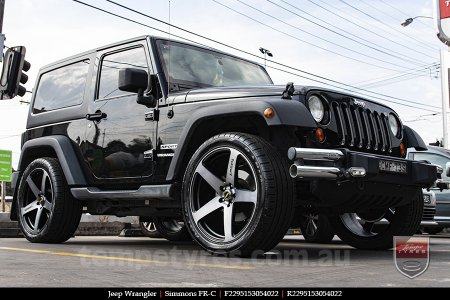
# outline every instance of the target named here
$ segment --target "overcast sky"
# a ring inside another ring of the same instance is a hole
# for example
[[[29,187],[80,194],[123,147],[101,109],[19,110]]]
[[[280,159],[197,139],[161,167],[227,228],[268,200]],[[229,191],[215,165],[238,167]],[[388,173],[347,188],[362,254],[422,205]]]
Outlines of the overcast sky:
[[[439,62],[439,51],[444,45],[436,38],[432,19],[419,19],[404,29],[400,24],[408,17],[433,15],[432,0],[249,0],[245,1],[233,0],[170,0],[171,23],[249,52],[259,55],[259,46],[268,49],[274,54],[275,61],[321,76],[394,97],[391,102],[384,101],[398,112],[404,123],[416,129],[428,143],[442,137],[442,115],[432,116],[433,112],[401,105],[392,102],[407,103],[395,98],[403,99],[438,107],[430,109],[440,113],[441,100],[440,83],[435,65]],[[3,31],[7,39],[5,45],[10,46],[24,45],[27,49],[27,60],[33,65],[29,73],[30,79],[26,86],[28,90],[32,90],[39,68],[53,61],[93,48],[132,37],[146,34],[168,36],[163,33],[94,10],[69,0],[6,0]],[[20,98],[0,102],[0,148],[14,151],[14,165],[18,161],[20,150],[20,133],[24,131],[28,105],[19,103]],[[169,0],[115,0],[120,3],[162,20],[169,21]],[[91,4],[166,31],[167,26],[125,10],[103,0],[84,0]],[[326,85],[272,69],[273,63],[268,63],[268,71],[276,83],[283,84],[292,81],[299,85]],[[254,60],[263,61],[191,35],[172,29],[171,32],[201,43]],[[27,94],[23,100],[29,100],[31,94]],[[414,106],[427,107],[409,103]]]

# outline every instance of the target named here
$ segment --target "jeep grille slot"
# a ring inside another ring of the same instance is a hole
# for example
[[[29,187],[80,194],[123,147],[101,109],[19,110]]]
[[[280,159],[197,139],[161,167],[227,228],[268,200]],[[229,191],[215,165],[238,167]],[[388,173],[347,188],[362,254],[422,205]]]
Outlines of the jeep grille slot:
[[[383,114],[360,107],[351,105],[347,103],[341,103],[333,101],[331,106],[332,106],[338,130],[338,137],[341,146],[346,146],[352,148],[365,149],[381,153],[391,152],[392,143],[389,129],[388,118]]]

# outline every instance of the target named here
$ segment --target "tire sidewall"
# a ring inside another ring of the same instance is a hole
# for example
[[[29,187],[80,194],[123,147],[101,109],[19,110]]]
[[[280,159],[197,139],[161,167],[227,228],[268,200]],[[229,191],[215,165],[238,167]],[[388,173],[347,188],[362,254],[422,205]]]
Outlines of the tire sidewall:
[[[182,195],[182,205],[186,226],[194,240],[207,250],[213,249],[217,252],[224,251],[224,252],[237,251],[245,244],[251,240],[257,230],[261,217],[265,212],[265,207],[266,185],[263,179],[263,174],[262,167],[251,149],[243,141],[228,135],[221,135],[211,139],[202,144],[192,157],[186,170],[183,182]],[[253,169],[258,191],[258,198],[255,210],[249,224],[246,225],[245,232],[237,239],[227,243],[221,242],[215,242],[208,239],[195,224],[192,218],[191,209],[193,204],[190,200],[190,186],[193,179],[195,169],[200,162],[211,152],[222,147],[231,147],[236,149],[243,153]]]
[[[422,213],[420,213],[420,219],[414,212],[418,210],[423,211],[423,203],[422,192],[419,196],[415,197],[409,204],[395,208],[395,217],[386,230],[376,235],[368,237],[359,236],[349,230],[341,219],[339,215],[329,216],[329,220],[336,233],[340,239],[352,246],[361,249],[375,250],[380,249],[391,249],[393,246],[393,238],[396,236],[412,236],[419,229]]]
[[[37,159],[32,162],[26,169],[23,174],[20,181],[17,201],[18,207],[18,216],[19,224],[26,238],[30,240],[36,240],[47,235],[48,232],[54,219],[54,212],[59,204],[57,199],[61,197],[61,193],[64,194],[64,190],[60,190],[65,188],[63,186],[62,188],[55,177],[55,172],[59,172],[52,168],[52,167],[46,159]],[[24,206],[26,191],[28,188],[26,181],[27,177],[36,169],[41,169],[45,170],[48,174],[51,182],[52,188],[52,202],[51,200],[52,207],[49,218],[44,226],[40,232],[36,234],[31,231],[29,227],[25,224],[25,220],[21,213],[21,210]]]

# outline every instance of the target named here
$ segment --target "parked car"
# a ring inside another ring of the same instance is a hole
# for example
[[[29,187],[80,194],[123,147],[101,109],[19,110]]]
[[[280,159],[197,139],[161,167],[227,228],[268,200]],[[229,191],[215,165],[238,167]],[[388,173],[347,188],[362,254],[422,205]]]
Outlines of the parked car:
[[[295,211],[307,211],[310,207],[327,216],[337,235],[348,244],[361,249],[391,249],[394,235],[413,235],[419,227],[423,212],[422,188],[432,187],[437,178],[437,168],[431,164],[406,159],[406,145],[422,149],[426,146],[414,130],[402,124],[396,112],[388,106],[355,96],[317,87],[287,85],[275,86],[262,65],[213,49],[162,38],[145,36],[98,48],[51,64],[41,69],[33,92],[18,170],[13,176],[14,195],[12,219],[17,219],[26,238],[32,242],[61,243],[71,237],[78,225],[83,206],[92,214],[173,218],[181,217],[192,238],[206,250],[215,253],[250,256],[255,252],[268,251],[278,244],[292,224]],[[365,225],[380,217],[390,220],[389,229],[375,233]]]
[[[435,187],[431,189],[435,191],[436,201],[436,211],[434,219],[435,224],[431,224],[423,229],[426,233],[435,234],[441,232],[445,228],[450,226],[450,190],[445,190],[441,191]],[[429,146],[427,151],[417,151],[414,149],[408,149],[408,155],[409,159],[420,161],[424,160],[441,166],[444,170],[450,166],[450,151],[441,147]],[[445,172],[441,175],[443,180],[449,181],[450,177]]]

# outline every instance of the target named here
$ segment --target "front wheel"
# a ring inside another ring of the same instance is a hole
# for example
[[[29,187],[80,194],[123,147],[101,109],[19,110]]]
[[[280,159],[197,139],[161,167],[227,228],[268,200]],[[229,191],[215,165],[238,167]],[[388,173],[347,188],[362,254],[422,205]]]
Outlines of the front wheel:
[[[415,234],[420,226],[423,210],[423,198],[421,190],[418,194],[409,204],[398,207],[386,209],[373,209],[358,213],[346,213],[335,216],[330,216],[329,220],[334,230],[341,240],[350,245],[358,249],[375,250],[380,250],[391,249],[393,246],[393,236],[411,236]]]
[[[192,157],[186,170],[183,183],[182,197],[183,211],[187,227],[195,241],[210,253],[250,256],[257,250],[261,254],[271,249],[279,243],[288,229],[292,219],[293,210],[293,184],[288,172],[287,160],[283,159],[277,150],[263,139],[252,135],[240,133],[228,133],[215,136],[202,144]]]

